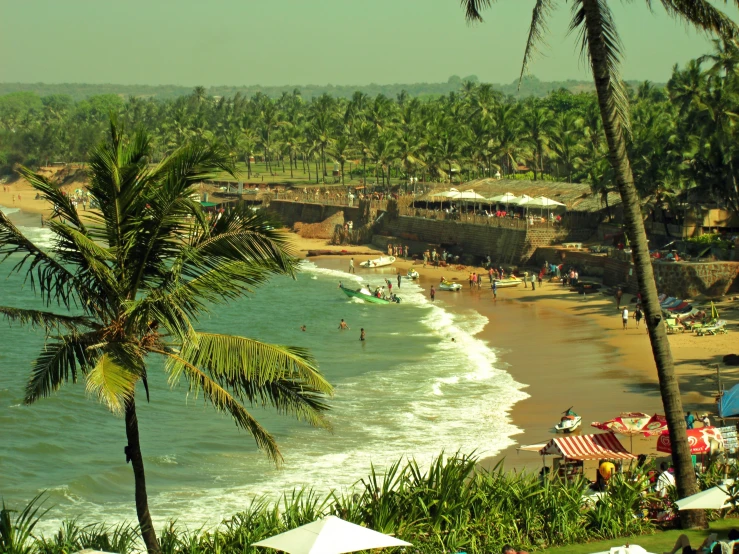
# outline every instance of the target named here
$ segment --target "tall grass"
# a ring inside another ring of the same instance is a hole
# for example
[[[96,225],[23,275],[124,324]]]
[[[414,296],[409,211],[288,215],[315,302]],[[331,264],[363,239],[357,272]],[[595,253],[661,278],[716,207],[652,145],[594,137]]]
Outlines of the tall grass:
[[[398,461],[381,473],[375,468],[350,491],[321,495],[309,489],[293,490],[274,502],[261,498],[254,499],[240,512],[225,520],[217,528],[188,530],[173,521],[158,533],[163,554],[239,554],[258,551],[252,544],[260,540],[310,522],[329,514],[396,536],[413,544],[417,553],[466,552],[470,554],[496,552],[507,542],[528,550],[591,540],[651,532],[653,527],[646,518],[636,517],[648,496],[646,479],[627,480],[619,476],[612,480],[608,494],[594,506],[583,504],[582,494],[587,481],[566,482],[558,480],[541,482],[536,475],[508,473],[499,465],[489,472],[474,472],[477,458],[459,454],[447,457],[442,454],[425,469],[414,461]],[[82,525],[76,520],[68,520],[58,532],[49,537],[35,534],[34,529],[42,514],[38,496],[16,517],[4,507],[0,515],[0,554],[67,554],[86,548],[128,554],[140,548],[137,530],[129,525],[108,526],[104,524]]]

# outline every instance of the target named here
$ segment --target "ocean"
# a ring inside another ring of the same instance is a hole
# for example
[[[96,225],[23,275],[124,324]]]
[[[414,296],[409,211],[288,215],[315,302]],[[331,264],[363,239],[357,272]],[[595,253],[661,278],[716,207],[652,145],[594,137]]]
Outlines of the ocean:
[[[215,525],[262,494],[274,498],[295,487],[311,487],[320,492],[348,490],[374,466],[380,470],[402,457],[413,458],[424,464],[443,451],[493,455],[512,444],[517,431],[506,415],[513,404],[527,396],[496,357],[496,347],[475,337],[488,321],[475,311],[452,312],[444,308],[443,295],[432,305],[418,285],[403,279],[399,305],[373,305],[345,297],[338,288],[338,283],[381,285],[392,270],[355,276],[306,261],[297,279],[275,278],[251,297],[216,309],[196,326],[202,329],[243,335],[274,343],[308,347],[335,390],[329,415],[333,432],[315,429],[269,410],[252,409],[259,421],[275,435],[286,462],[277,470],[244,432],[238,431],[230,420],[196,398],[188,397],[186,385],[170,388],[157,360],[151,362],[151,402],[147,404],[140,389],[138,408],[151,511],[157,528],[173,518],[190,528]],[[20,507],[37,493],[47,491],[50,509],[41,530],[53,531],[64,518],[79,517],[81,521],[135,521],[132,473],[124,458],[125,423],[86,395],[82,384],[64,386],[58,393],[31,406],[22,405],[23,389],[32,363],[43,344],[42,333],[0,322],[0,495],[9,506]],[[14,274],[5,279],[13,260],[1,265],[0,305],[42,307],[20,275]],[[48,230],[24,226],[23,230],[42,244],[49,244]],[[350,330],[338,330],[341,317],[350,325]],[[367,341],[359,341],[360,326],[366,329]]]

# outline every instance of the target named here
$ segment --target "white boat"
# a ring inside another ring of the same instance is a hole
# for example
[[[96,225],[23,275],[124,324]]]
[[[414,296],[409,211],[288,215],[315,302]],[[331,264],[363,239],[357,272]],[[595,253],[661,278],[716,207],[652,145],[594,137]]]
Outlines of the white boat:
[[[559,433],[570,433],[580,427],[582,422],[582,418],[572,410],[572,406],[564,412],[560,420],[560,422],[555,425],[555,431]]]
[[[382,256],[372,260],[368,260],[360,263],[359,266],[365,268],[374,268],[381,267],[393,264],[397,259],[393,256]]]
[[[496,288],[503,288],[514,287],[518,286],[523,283],[523,280],[516,277],[511,276],[503,279],[496,279],[494,280],[496,284]]]
[[[410,269],[409,269],[406,276],[407,278],[412,279],[414,280],[419,278],[419,274],[416,270]]]
[[[450,291],[454,292],[458,291],[462,289],[462,285],[461,284],[448,281],[441,281],[438,286],[438,289],[444,291]]]

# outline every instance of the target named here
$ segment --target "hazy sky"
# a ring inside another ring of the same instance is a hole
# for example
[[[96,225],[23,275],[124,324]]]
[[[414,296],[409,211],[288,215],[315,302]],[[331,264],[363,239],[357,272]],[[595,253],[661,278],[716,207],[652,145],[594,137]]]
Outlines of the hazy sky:
[[[507,84],[518,76],[533,0],[501,0],[486,12],[486,22],[473,26],[466,25],[459,0],[21,0],[0,0],[0,82],[74,82],[136,84],[224,85],[341,84],[440,82],[455,74],[462,77],[474,74],[484,81]],[[649,13],[644,0],[624,4],[619,0],[610,0],[627,52],[622,74],[628,79],[666,81],[673,66],[710,51],[710,39],[692,32],[668,17],[656,1],[654,14]],[[580,62],[575,36],[567,36],[570,3],[560,0],[561,6],[551,20],[548,43],[529,71],[544,81],[589,77]],[[729,6],[729,15],[739,22],[739,11]]]

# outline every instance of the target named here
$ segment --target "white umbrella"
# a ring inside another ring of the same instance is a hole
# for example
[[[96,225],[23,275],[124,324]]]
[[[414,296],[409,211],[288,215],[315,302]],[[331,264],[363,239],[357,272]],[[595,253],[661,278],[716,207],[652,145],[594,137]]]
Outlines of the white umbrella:
[[[624,545],[626,546],[613,547],[608,551],[604,551],[595,554],[649,554],[644,548],[637,545]]]
[[[459,195],[454,197],[461,200],[487,200],[483,196],[479,194],[472,190],[468,190],[462,192],[456,193]]]
[[[335,516],[328,516],[322,519],[253,544],[253,546],[259,546],[271,548],[292,554],[336,554],[389,547],[412,546],[411,544],[387,535],[345,521]]]
[[[681,499],[676,502],[679,510],[704,509],[722,509],[732,507],[729,501],[731,497],[727,492],[726,488],[732,484],[728,480],[723,485],[710,488],[685,498]]]
[[[456,189],[452,188],[448,191],[444,191],[437,193],[432,194],[431,197],[433,198],[437,197],[444,198],[458,198],[461,193]]]
[[[489,201],[497,203],[509,204],[509,203],[517,201],[520,198],[509,192],[504,193],[506,194],[494,196],[488,199]]]
[[[525,205],[531,207],[536,207],[547,208],[559,206],[564,206],[565,204],[556,201],[542,196],[534,198],[529,198],[525,201]]]
[[[515,200],[510,202],[511,204],[521,206],[525,206],[531,198],[531,197],[525,194]]]

